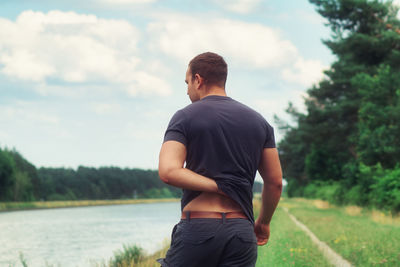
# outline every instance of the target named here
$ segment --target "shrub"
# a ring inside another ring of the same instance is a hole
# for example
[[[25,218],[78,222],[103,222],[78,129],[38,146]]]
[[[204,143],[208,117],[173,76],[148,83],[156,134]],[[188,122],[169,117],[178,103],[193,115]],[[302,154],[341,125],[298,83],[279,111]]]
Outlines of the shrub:
[[[289,179],[288,182],[287,188],[287,192],[289,197],[299,197],[303,196],[304,186],[298,181],[294,179]]]
[[[332,203],[338,203],[340,199],[340,185],[338,182],[330,181],[315,181],[308,184],[308,185],[304,187],[304,194],[303,196],[307,198],[315,198],[324,200],[328,201]]]
[[[360,162],[359,167],[359,174],[351,180],[344,180],[339,182],[333,181],[313,181],[305,185],[296,180],[289,180],[288,189],[288,193],[289,197],[297,197],[316,198],[328,201],[337,204],[352,204],[362,206],[373,206],[380,209],[385,209],[395,213],[400,212],[400,163],[394,169],[384,169],[379,163],[373,166],[368,166]]]
[[[340,201],[340,184],[337,182],[327,182],[320,185],[316,193],[316,198],[331,202],[332,203],[339,203]]]
[[[347,189],[343,188],[342,193],[343,191],[343,196],[342,201],[344,204],[348,204],[361,205],[361,206],[365,204],[365,202],[364,198],[366,198],[366,196],[363,196],[363,191],[361,185],[357,185]]]
[[[318,184],[314,182],[313,182],[305,186],[303,193],[304,197],[309,198],[316,198],[317,193],[318,189]]]
[[[163,187],[165,188],[152,188],[145,191],[143,195],[144,198],[171,198],[176,197],[173,193],[169,188]]]
[[[111,260],[110,267],[114,267],[131,266],[134,264],[138,263],[139,261],[143,256],[143,249],[135,245],[123,245],[123,249],[121,252],[121,250],[114,252],[114,258]]]
[[[373,176],[375,183],[371,187],[371,191],[370,196],[372,204],[379,208],[385,208],[390,210],[394,212],[400,212],[400,167],[398,164],[395,169],[381,171]]]
[[[63,201],[67,200],[65,196],[61,194],[56,193],[52,193],[54,194],[49,195],[47,199],[49,201]]]

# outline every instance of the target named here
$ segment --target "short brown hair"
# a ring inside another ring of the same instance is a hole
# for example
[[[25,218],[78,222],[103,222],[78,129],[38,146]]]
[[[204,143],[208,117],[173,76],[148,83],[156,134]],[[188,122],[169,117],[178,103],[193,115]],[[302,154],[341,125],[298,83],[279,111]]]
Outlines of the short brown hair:
[[[195,57],[190,61],[189,65],[193,80],[196,74],[198,74],[203,78],[206,85],[216,85],[225,88],[225,85],[227,77],[227,65],[224,59],[219,55],[215,53],[209,52],[204,53],[200,54]]]

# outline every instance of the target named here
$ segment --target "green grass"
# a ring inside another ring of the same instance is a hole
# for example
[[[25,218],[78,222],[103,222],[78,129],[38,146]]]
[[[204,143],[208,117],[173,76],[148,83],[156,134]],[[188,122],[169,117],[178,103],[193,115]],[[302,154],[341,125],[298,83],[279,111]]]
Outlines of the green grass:
[[[0,202],[0,211],[26,210],[29,209],[42,209],[55,208],[78,207],[88,206],[111,205],[131,204],[148,203],[173,202],[181,200],[177,198],[170,198],[168,199],[133,199],[99,200],[85,200],[63,201],[48,201],[26,202]]]
[[[287,199],[280,204],[287,207],[294,216],[308,227],[315,235],[352,264],[356,266],[400,266],[400,222],[399,218],[392,218],[379,211],[364,210],[358,207],[339,207],[331,206],[325,202],[316,200],[294,199]]]
[[[271,223],[271,233],[269,241],[266,246],[259,246],[258,255],[257,266],[261,267],[268,266],[313,266],[317,267],[332,266],[325,259],[322,254],[305,233],[299,228],[295,224],[283,210],[282,207],[278,206]],[[255,203],[255,212],[258,212],[258,206],[260,205]]]

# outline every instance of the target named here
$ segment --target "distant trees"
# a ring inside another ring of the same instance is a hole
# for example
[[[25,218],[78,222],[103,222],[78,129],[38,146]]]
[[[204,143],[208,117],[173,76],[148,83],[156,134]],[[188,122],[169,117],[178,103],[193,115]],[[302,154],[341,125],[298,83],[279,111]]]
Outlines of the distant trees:
[[[336,57],[336,61],[331,65],[331,69],[325,72],[326,78],[308,90],[308,96],[305,101],[307,110],[306,114],[299,113],[291,104],[287,110],[297,123],[294,127],[279,121],[280,128],[285,131],[285,136],[279,145],[285,176],[289,179],[288,193],[293,196],[300,195],[325,198],[335,202],[367,205],[371,204],[400,211],[400,179],[398,175],[400,167],[400,22],[397,16],[398,9],[389,2],[362,0],[309,0],[317,6],[317,11],[327,19],[332,30],[332,39],[323,41]]]
[[[23,158],[17,151],[13,150],[0,150],[0,200],[5,201],[30,201],[34,199],[34,190],[38,188],[33,188],[32,182],[38,183],[38,179],[35,167]]]
[[[153,170],[129,169],[123,169],[116,167],[110,167],[92,168],[80,166],[77,170],[60,168],[42,168],[38,169],[39,177],[44,185],[40,198],[45,200],[84,199],[100,199],[139,198],[153,198],[180,197],[182,190],[164,184],[158,177],[158,172]]]
[[[40,168],[38,169],[19,154],[16,150],[0,149],[0,201],[23,201],[46,200],[67,200],[90,199],[110,199],[133,198],[153,198],[180,197],[181,190],[165,184],[159,179],[157,171],[153,170],[129,169],[123,169],[116,167],[110,167],[92,168],[80,166],[77,170],[61,168]]]
[[[15,174],[15,165],[10,155],[5,151],[0,150],[0,200],[6,200],[11,198],[12,196],[12,188],[14,184],[14,180],[13,178]]]
[[[130,169],[127,168],[123,169],[116,167],[105,167],[95,168],[80,166],[77,170],[65,168],[37,168],[29,162],[19,153],[16,150],[0,149],[0,201],[30,201],[41,200],[50,201],[54,200],[113,199],[140,198],[179,198],[182,193],[181,189],[167,185],[161,181],[156,170]],[[260,183],[256,182],[254,188],[254,192],[259,192],[261,187]]]

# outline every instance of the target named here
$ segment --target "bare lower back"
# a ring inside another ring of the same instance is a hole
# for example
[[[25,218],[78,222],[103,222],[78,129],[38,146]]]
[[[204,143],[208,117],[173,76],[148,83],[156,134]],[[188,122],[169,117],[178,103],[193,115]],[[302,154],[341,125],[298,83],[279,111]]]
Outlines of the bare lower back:
[[[238,211],[242,211],[240,206],[234,201],[228,197],[216,193],[202,192],[201,194],[190,202],[184,207],[183,211],[214,211],[225,212]]]

